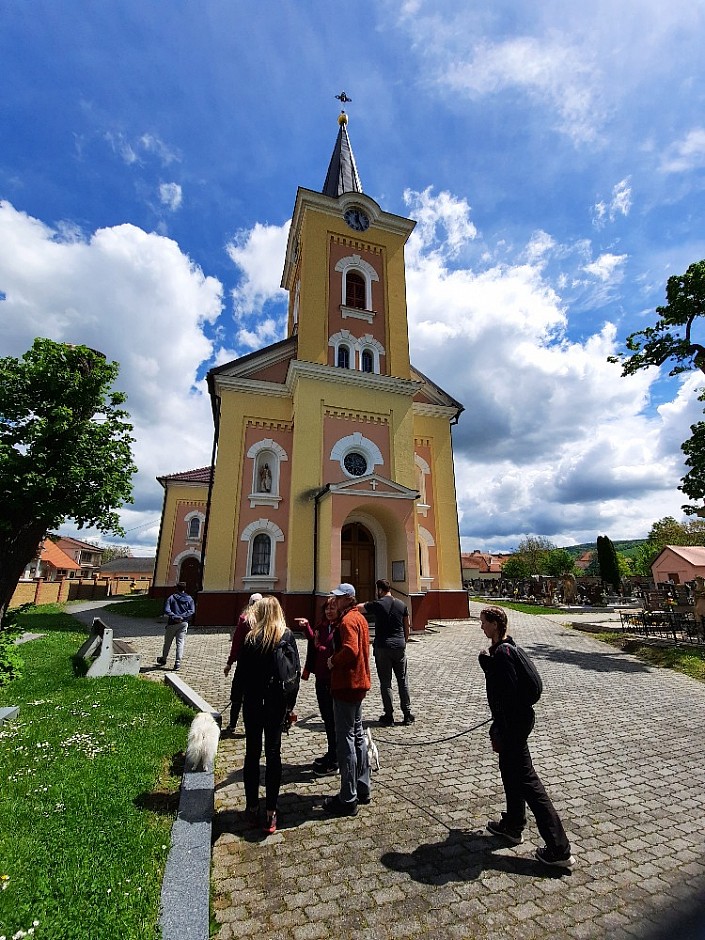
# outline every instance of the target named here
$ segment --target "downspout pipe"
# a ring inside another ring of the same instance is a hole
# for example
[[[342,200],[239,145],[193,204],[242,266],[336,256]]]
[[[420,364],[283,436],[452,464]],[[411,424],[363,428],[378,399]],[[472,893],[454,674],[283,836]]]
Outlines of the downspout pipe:
[[[314,519],[313,542],[313,567],[312,610],[315,610],[317,591],[318,548],[319,512],[319,504],[320,500],[325,494],[329,492],[330,484],[327,484],[314,494]]]
[[[203,588],[203,579],[207,541],[209,526],[216,457],[219,438],[220,418],[220,397],[213,406],[214,432],[211,460],[211,468],[208,489],[204,527],[199,568],[199,593]]]

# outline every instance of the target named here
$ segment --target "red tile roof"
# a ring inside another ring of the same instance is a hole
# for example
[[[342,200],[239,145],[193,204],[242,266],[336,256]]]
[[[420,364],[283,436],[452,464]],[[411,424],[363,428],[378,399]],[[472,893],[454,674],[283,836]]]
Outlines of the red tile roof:
[[[167,482],[177,482],[201,484],[208,484],[211,478],[212,470],[211,466],[195,469],[183,472],[157,477],[157,479],[163,486]]]
[[[47,539],[44,543],[40,555],[40,560],[45,563],[57,569],[70,570],[80,570],[81,566],[77,563],[64,552],[51,540]]]

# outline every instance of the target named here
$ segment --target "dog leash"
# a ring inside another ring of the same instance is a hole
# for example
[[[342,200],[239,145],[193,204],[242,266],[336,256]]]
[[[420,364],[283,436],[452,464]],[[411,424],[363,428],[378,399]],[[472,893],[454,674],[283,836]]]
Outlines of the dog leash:
[[[472,732],[488,724],[493,720],[490,717],[475,725],[449,736],[443,738],[426,741],[419,741],[405,742],[393,741],[382,735],[375,734],[375,740],[382,742],[387,746],[412,747],[422,747],[445,743]]]

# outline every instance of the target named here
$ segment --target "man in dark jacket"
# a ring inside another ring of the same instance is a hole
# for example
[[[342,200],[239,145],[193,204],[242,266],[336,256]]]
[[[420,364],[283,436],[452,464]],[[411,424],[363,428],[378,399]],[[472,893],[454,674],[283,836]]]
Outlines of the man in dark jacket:
[[[376,601],[357,605],[360,612],[374,617],[375,631],[373,649],[384,711],[379,720],[380,725],[390,725],[394,724],[392,693],[392,673],[396,678],[403,715],[403,725],[409,725],[414,722],[415,718],[411,711],[407,672],[406,644],[410,633],[410,621],[407,607],[403,602],[393,597],[390,583],[385,579],[376,580]]]
[[[522,832],[526,822],[526,803],[530,807],[546,846],[536,850],[537,859],[547,865],[565,869],[571,869],[575,862],[571,854],[571,846],[560,819],[533,766],[527,740],[534,726],[535,718],[533,706],[523,701],[517,671],[521,666],[513,649],[515,643],[507,633],[507,614],[502,608],[490,607],[481,611],[480,618],[483,631],[491,643],[489,650],[482,650],[478,661],[485,675],[488,702],[493,719],[490,728],[490,737],[493,748],[499,754],[499,766],[506,797],[507,809],[500,820],[489,820],[487,830],[515,845],[523,842]]]
[[[169,596],[165,605],[164,612],[167,617],[167,623],[165,627],[165,636],[162,655],[156,659],[160,666],[165,666],[173,640],[176,639],[176,655],[174,668],[176,672],[180,667],[184,652],[189,620],[193,617],[195,610],[195,605],[191,596],[186,593],[186,586],[185,582],[178,582],[174,593]]]

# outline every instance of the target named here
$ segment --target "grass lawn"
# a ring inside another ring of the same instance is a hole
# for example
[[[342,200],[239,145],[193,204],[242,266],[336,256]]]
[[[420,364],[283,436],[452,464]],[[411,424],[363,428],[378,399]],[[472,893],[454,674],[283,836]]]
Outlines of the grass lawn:
[[[700,681],[705,681],[705,650],[684,646],[647,644],[638,638],[620,633],[600,633],[590,635],[612,646],[637,656],[641,660],[651,665],[673,669]]]
[[[163,612],[166,598],[151,598],[143,595],[135,597],[128,597],[124,600],[115,602],[104,607],[103,610],[126,616],[130,616],[139,618],[154,619],[158,618]]]
[[[0,939],[34,927],[33,938],[52,940],[126,940],[159,938],[158,918],[161,884],[178,797],[182,757],[192,712],[176,700],[165,686],[133,676],[90,680],[80,676],[72,658],[85,637],[76,621],[56,606],[32,609],[21,617],[20,624],[27,631],[47,634],[19,647],[24,663],[23,676],[0,688],[0,705],[20,705],[20,716],[0,727]]]
[[[481,603],[485,603],[489,606],[495,606],[536,615],[560,613],[562,608],[502,600],[498,600],[479,596],[474,596],[471,600]]]

